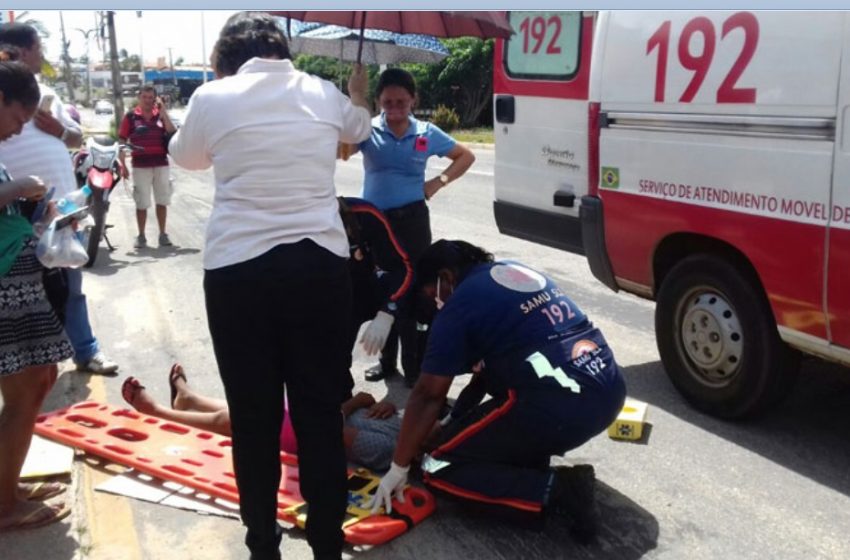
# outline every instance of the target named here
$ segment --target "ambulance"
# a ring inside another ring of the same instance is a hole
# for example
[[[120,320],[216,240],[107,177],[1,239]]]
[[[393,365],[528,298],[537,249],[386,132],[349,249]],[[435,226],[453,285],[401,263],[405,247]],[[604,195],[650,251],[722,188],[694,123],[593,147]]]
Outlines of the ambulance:
[[[655,322],[657,345],[665,369],[675,387],[697,408],[724,418],[752,416],[775,403],[792,387],[803,352],[850,366],[850,12],[674,11],[612,11],[587,14],[576,12],[511,12],[516,35],[497,45],[494,70],[496,158],[494,211],[500,231],[585,254],[594,276],[615,291],[622,290],[656,301]]]

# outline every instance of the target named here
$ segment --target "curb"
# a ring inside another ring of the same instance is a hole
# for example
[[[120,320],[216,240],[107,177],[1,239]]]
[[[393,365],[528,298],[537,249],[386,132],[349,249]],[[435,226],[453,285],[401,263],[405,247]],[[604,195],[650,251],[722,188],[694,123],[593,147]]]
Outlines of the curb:
[[[95,492],[94,488],[116,474],[96,468],[86,461],[78,462],[81,484],[82,518],[77,520],[77,527],[86,529],[88,540],[86,544],[89,551],[86,556],[87,560],[113,560],[117,558],[124,560],[142,560],[141,547],[135,525],[132,507],[127,497]],[[88,398],[101,402],[106,401],[106,390],[103,377],[94,375],[89,380],[88,386],[90,393]]]

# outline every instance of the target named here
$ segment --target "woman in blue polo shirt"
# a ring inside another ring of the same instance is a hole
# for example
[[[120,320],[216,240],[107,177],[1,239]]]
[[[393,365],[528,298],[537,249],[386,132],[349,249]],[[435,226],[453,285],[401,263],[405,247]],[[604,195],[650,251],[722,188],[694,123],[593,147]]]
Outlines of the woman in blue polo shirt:
[[[408,252],[411,262],[415,263],[431,242],[430,218],[426,202],[441,189],[464,174],[476,159],[472,152],[432,123],[415,119],[411,113],[416,100],[416,86],[413,76],[407,71],[392,67],[381,74],[376,89],[376,99],[382,113],[373,119],[371,137],[357,146],[363,155],[365,175],[362,198],[378,207],[390,221],[392,228]],[[420,358],[418,349],[416,324],[412,307],[408,305],[402,311],[384,347],[379,364],[366,371],[366,379],[376,381],[395,373],[399,337],[402,345],[402,364],[406,383],[411,387],[418,376]],[[451,159],[451,164],[440,173],[426,178],[427,160],[434,155]]]

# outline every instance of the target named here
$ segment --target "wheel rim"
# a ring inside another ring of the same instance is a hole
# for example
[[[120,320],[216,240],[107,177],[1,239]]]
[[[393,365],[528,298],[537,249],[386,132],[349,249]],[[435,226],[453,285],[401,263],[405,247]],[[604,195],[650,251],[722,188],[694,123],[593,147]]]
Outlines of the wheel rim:
[[[737,376],[741,368],[744,339],[737,312],[723,295],[707,287],[692,289],[681,301],[680,310],[680,347],[691,366],[690,372],[700,383],[717,387],[727,385]]]

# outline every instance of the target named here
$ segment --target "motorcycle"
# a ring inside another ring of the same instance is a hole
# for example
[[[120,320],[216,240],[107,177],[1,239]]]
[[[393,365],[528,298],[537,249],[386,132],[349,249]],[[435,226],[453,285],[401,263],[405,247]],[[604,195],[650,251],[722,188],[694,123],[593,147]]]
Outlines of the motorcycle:
[[[143,149],[131,144],[121,144],[108,136],[98,135],[87,139],[84,147],[73,155],[73,166],[78,186],[88,185],[92,191],[88,201],[89,212],[95,223],[91,226],[83,229],[81,240],[90,258],[84,267],[94,266],[101,238],[106,241],[109,250],[113,251],[114,247],[109,240],[106,230],[113,226],[106,223],[111,193],[118,182],[124,180],[125,169],[120,157],[120,150],[126,148],[133,150]]]

